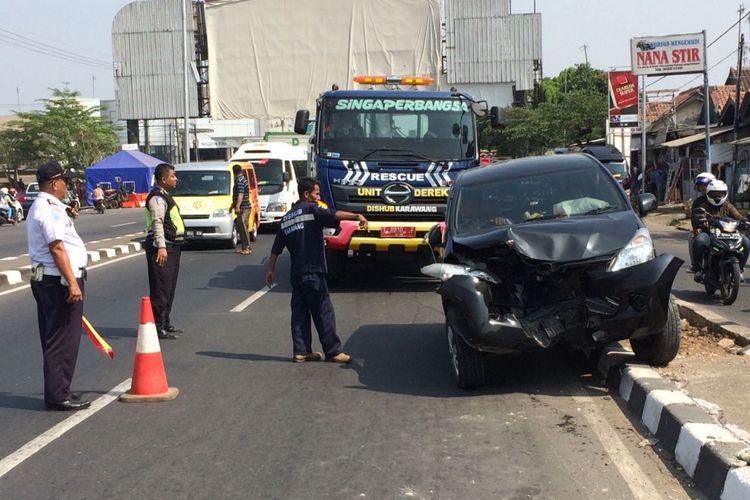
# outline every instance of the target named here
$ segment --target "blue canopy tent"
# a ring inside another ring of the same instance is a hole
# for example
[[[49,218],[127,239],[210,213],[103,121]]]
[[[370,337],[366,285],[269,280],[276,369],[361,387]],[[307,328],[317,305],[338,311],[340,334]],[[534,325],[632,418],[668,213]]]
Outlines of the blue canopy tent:
[[[138,151],[124,150],[116,153],[90,166],[85,170],[86,180],[86,195],[91,204],[90,194],[98,183],[109,183],[112,189],[118,189],[121,182],[125,183],[127,190],[136,193],[148,193],[151,189],[155,167],[163,161]]]

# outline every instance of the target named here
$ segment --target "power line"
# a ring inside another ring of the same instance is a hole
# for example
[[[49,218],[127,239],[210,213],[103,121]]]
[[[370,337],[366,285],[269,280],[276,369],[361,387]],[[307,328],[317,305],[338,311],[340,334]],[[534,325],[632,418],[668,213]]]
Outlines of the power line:
[[[721,34],[714,39],[706,45],[706,50],[713,45],[735,27],[742,22],[742,20],[750,15],[750,10],[748,13],[739,18],[736,22],[729,27]],[[646,87],[647,88],[659,82],[669,75],[666,75],[661,77],[653,82],[649,83]],[[727,56],[719,62],[722,62],[730,56]],[[691,82],[699,77],[697,77],[689,81]],[[717,65],[715,65],[708,69],[711,69]]]
[[[111,69],[110,64],[95,63],[60,54],[55,53],[28,45],[9,38],[7,38],[0,34],[0,41],[4,42],[8,44],[34,52],[80,64],[94,67],[102,69]]]
[[[7,30],[0,28],[0,36],[4,37],[29,46],[64,56],[78,59],[92,63],[108,65],[111,64],[107,61],[90,57],[66,50],[55,47],[51,45],[36,41],[26,36]]]
[[[708,68],[708,72],[709,71],[725,61],[726,60],[737,53],[738,49],[734,49],[733,51],[712,66]],[[703,76],[704,75],[700,74],[699,75],[686,82],[686,83],[679,87],[678,90],[679,90],[685,87],[697,79]]]
[[[53,43],[57,46],[63,45],[74,49],[88,51],[106,57],[110,57],[110,54],[87,47],[75,45],[62,40],[55,39],[36,32],[31,31],[28,27],[16,25],[5,21],[0,21],[0,25],[12,28],[14,28],[34,37],[35,40],[41,39],[49,41]]]

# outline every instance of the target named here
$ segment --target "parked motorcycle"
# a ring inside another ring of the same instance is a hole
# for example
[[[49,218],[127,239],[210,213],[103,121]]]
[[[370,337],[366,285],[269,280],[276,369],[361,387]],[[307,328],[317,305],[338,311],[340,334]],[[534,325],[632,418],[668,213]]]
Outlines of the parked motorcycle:
[[[708,295],[712,295],[719,289],[723,304],[730,305],[736,300],[738,294],[741,276],[740,263],[743,251],[743,239],[740,229],[747,229],[750,225],[745,221],[738,221],[728,217],[712,217],[704,211],[702,215],[702,221],[708,225],[707,233],[710,239],[709,249],[702,264],[704,274],[703,281],[705,291]]]
[[[122,197],[119,191],[112,189],[105,191],[105,195],[104,204],[106,208],[111,209],[120,208],[122,200]]]

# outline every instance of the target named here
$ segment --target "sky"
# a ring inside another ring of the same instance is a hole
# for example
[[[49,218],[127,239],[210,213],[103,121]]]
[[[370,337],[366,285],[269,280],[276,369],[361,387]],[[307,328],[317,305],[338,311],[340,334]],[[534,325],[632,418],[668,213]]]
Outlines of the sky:
[[[38,100],[49,97],[51,87],[78,91],[85,97],[114,98],[112,63],[111,26],[115,14],[132,0],[0,0],[0,111],[0,116],[11,114],[15,110],[27,111],[41,107]],[[706,29],[706,39],[709,44],[737,21],[740,2],[733,0],[511,0],[512,13],[532,12],[534,8],[542,14],[543,76],[555,76],[564,68],[587,61],[594,67],[605,70],[615,67],[626,70],[630,63],[629,40],[634,37],[700,32]],[[708,48],[708,67],[716,66],[709,73],[710,84],[723,84],[730,67],[736,65],[738,27],[734,28]],[[647,79],[648,90],[687,88],[702,84],[702,77],[697,75]],[[740,25],[750,44],[749,15]],[[29,44],[45,53],[30,51]]]

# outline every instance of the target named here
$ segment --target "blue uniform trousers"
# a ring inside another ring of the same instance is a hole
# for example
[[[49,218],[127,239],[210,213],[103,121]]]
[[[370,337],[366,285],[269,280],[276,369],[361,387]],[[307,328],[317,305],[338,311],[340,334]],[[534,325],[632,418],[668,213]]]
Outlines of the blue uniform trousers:
[[[311,319],[315,326],[326,357],[331,357],[340,353],[342,349],[341,342],[336,332],[335,314],[329,295],[324,274],[314,273],[291,277],[292,292],[291,303],[291,325],[294,354],[303,354],[312,352]]]
[[[44,395],[46,403],[57,403],[70,399],[70,387],[76,365],[82,329],[83,302],[67,303],[68,287],[61,284],[61,279],[57,276],[44,276],[41,281],[31,281],[31,290],[37,304],[38,323],[43,356],[44,382]],[[84,292],[84,279],[78,279],[79,289]]]

